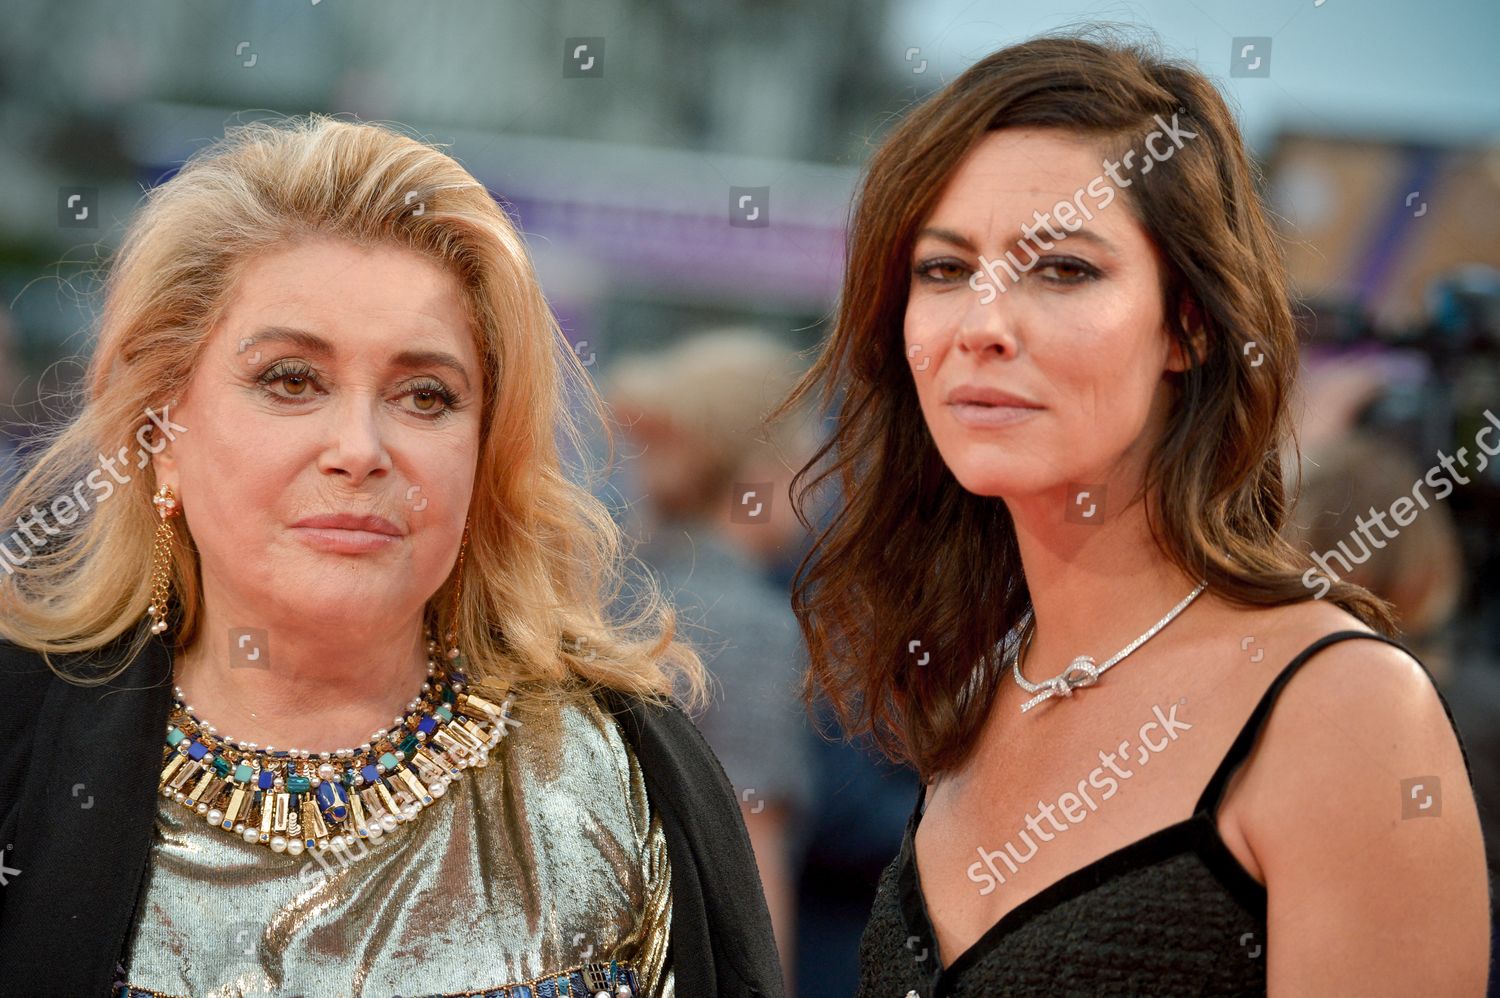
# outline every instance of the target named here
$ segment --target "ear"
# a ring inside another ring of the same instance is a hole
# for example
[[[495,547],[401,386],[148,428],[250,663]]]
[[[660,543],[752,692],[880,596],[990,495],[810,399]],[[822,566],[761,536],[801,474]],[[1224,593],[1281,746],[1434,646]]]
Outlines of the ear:
[[[1198,304],[1190,298],[1186,298],[1179,309],[1178,320],[1178,328],[1189,331],[1193,359],[1190,363],[1181,343],[1174,336],[1171,341],[1167,366],[1167,370],[1178,373],[1202,363],[1206,353],[1206,333],[1202,317],[1202,311]]]
[[[163,485],[171,485],[175,492],[178,480],[178,469],[173,444],[169,437],[148,422],[137,435],[137,443],[143,450],[151,455],[150,459],[157,488]]]

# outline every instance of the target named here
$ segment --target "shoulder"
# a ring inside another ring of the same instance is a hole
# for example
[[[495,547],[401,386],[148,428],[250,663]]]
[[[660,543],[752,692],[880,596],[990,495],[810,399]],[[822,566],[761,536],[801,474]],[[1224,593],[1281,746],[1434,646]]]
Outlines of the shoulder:
[[[748,837],[735,791],[722,764],[693,721],[675,700],[659,701],[610,690],[598,693],[602,708],[612,716],[641,769],[654,810],[660,810],[670,830],[716,848],[730,844],[748,846]]]
[[[653,807],[661,816],[663,833],[670,859],[673,898],[672,948],[679,953],[678,987],[720,993],[782,995],[780,965],[758,868],[739,805],[723,768],[690,718],[675,701],[657,701],[606,689],[597,694],[602,706],[615,720],[639,762]]]
[[[1444,941],[1423,940],[1448,951],[1454,967],[1462,967],[1487,940],[1488,893],[1482,839],[1464,751],[1441,694],[1423,665],[1405,650],[1378,639],[1355,638],[1329,643],[1307,657],[1280,689],[1260,731],[1244,783],[1238,823],[1266,879],[1272,940],[1283,939],[1284,968],[1312,966],[1315,947],[1353,936],[1370,940],[1341,972],[1367,974],[1382,963],[1379,944],[1411,926],[1448,924],[1453,930]],[[1297,634],[1302,651],[1333,631],[1369,631],[1355,620],[1323,615],[1312,618],[1319,626]]]
[[[1317,648],[1287,679],[1271,709],[1264,731],[1265,762],[1299,760],[1319,759],[1326,766],[1364,761],[1359,773],[1351,773],[1340,789],[1341,797],[1349,791],[1363,789],[1373,793],[1382,783],[1375,775],[1379,763],[1408,764],[1424,759],[1454,764],[1461,777],[1466,768],[1461,745],[1442,696],[1424,666],[1409,652],[1373,635],[1369,638],[1344,639]]]
[[[1345,610],[1319,600],[1273,610],[1267,629],[1282,635],[1260,676],[1267,687],[1299,660],[1275,696],[1265,727],[1267,749],[1273,740],[1281,745],[1280,755],[1338,745],[1342,754],[1354,750],[1376,751],[1371,743],[1386,735],[1401,735],[1404,745],[1434,749],[1447,745],[1460,749],[1446,706],[1428,670],[1407,648],[1390,642]],[[1349,631],[1362,635],[1323,643],[1324,638]]]
[[[40,652],[0,639],[0,689],[4,691],[0,699],[0,723],[6,731],[14,733],[18,727],[23,727],[36,717],[51,683],[63,681],[48,664]]]
[[[734,796],[719,762],[697,728],[675,700],[659,701],[608,688],[573,686],[563,689],[545,685],[525,684],[512,688],[506,715],[512,754],[519,754],[531,768],[552,773],[555,780],[605,780],[610,773],[617,782],[628,783],[635,768],[645,780],[652,802],[705,795],[705,805],[718,793],[731,802]]]
[[[145,639],[139,648],[134,647],[135,632],[128,632],[86,650],[48,653],[0,639],[0,724],[9,730],[35,721],[41,707],[54,690],[61,690],[69,696],[86,696],[94,709],[112,692],[164,686],[170,681],[171,659],[160,639]]]
[[[698,728],[676,700],[658,700],[635,696],[618,690],[601,690],[597,695],[602,709],[613,717],[649,779],[690,782],[702,786],[721,785],[724,792],[733,797],[733,791],[721,764]]]
[[[8,640],[0,639],[0,678],[9,683],[36,681],[52,674],[41,652],[31,648],[18,645]]]
[[[1465,782],[1466,760],[1447,706],[1428,671],[1409,651],[1387,641],[1350,614],[1334,606],[1298,604],[1268,622],[1282,636],[1258,677],[1265,688],[1285,676],[1262,725],[1254,753],[1254,769],[1262,780],[1283,787],[1275,796],[1294,806],[1286,795],[1298,790],[1310,796],[1336,793],[1340,804],[1349,804],[1354,793],[1378,797],[1390,788],[1391,767],[1408,768],[1422,761],[1456,767],[1458,782]],[[1365,634],[1318,645],[1327,635],[1352,631]],[[1336,785],[1319,785],[1319,779],[1344,769]],[[1315,802],[1305,798],[1294,805],[1305,808]],[[1286,674],[1295,659],[1301,664]]]
[[[34,733],[49,686],[58,679],[38,652],[0,640],[0,728],[7,733],[0,745],[0,819],[4,819],[19,798],[25,770],[29,762]]]
[[[6,735],[0,742],[0,825],[4,825],[22,794],[49,694],[55,685],[67,682],[48,663],[41,652],[0,639],[0,728]],[[60,657],[53,656],[53,665],[57,665]]]

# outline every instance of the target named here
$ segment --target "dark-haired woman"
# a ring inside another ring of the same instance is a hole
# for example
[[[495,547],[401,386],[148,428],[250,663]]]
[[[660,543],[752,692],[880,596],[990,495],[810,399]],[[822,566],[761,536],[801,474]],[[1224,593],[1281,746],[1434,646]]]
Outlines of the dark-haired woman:
[[[821,475],[840,475],[846,504],[797,577],[794,600],[811,652],[808,695],[826,694],[852,733],[868,732],[924,778],[901,850],[886,872],[862,944],[862,995],[1184,994],[1482,994],[1488,960],[1487,875],[1466,758],[1444,703],[1423,666],[1400,643],[1389,606],[1283,542],[1283,448],[1298,357],[1285,271],[1240,134],[1220,95],[1198,71],[1129,44],[1050,36],[994,52],[906,117],[869,163],[852,226],[844,292],[832,338],[792,400],[816,388],[843,410]]]

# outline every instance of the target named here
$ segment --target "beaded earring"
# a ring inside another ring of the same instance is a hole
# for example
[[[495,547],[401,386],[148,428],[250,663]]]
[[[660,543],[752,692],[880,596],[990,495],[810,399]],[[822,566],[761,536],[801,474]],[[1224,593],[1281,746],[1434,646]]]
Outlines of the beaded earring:
[[[153,496],[152,502],[159,516],[158,526],[153,549],[153,576],[151,602],[147,609],[147,615],[152,621],[151,634],[160,634],[167,629],[167,602],[170,596],[171,550],[174,538],[174,530],[170,520],[181,514],[181,504],[169,485],[162,485]]]

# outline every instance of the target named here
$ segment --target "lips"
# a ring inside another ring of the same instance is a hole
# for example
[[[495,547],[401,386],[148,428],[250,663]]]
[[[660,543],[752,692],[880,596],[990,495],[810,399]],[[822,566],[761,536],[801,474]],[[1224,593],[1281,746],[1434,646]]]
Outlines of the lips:
[[[404,532],[392,522],[379,516],[347,514],[323,514],[302,519],[293,525],[298,527],[358,531],[400,537]]]
[[[953,417],[960,425],[975,429],[988,429],[1006,426],[1037,417],[1042,410],[1036,407],[1024,407],[997,405],[986,405],[963,403],[955,403],[948,407]]]
[[[969,405],[989,407],[1008,407],[1022,409],[1042,409],[1041,405],[1023,397],[992,387],[974,384],[959,385],[947,394],[945,402],[950,405]]]

